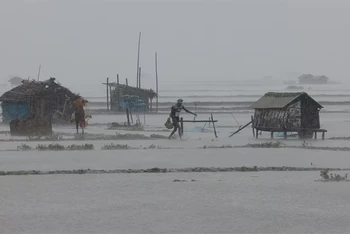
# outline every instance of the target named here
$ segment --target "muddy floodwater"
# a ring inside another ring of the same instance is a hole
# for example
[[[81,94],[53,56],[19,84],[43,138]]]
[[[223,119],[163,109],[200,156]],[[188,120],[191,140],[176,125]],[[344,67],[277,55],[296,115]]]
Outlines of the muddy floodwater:
[[[350,188],[348,183],[322,183],[313,181],[319,176],[319,172],[272,172],[238,173],[183,173],[147,174],[78,175],[16,176],[7,176],[0,178],[1,190],[0,233],[7,233],[170,233],[311,233],[349,233],[350,207]]]
[[[30,139],[9,136],[6,124],[0,127],[0,233],[23,233],[27,234],[50,233],[201,233],[350,233],[350,182],[316,182],[321,178],[319,168],[345,169],[336,173],[343,175],[350,172],[349,140],[350,114],[323,113],[321,117],[322,128],[329,130],[324,141],[311,139],[305,141],[297,138],[283,139],[276,136],[271,146],[268,132],[257,139],[253,138],[251,128],[247,128],[233,137],[227,137],[238,128],[236,121],[243,126],[250,118],[250,114],[235,114],[236,122],[230,114],[214,114],[214,118],[219,120],[216,127],[218,138],[214,137],[213,128],[202,124],[186,123],[184,139],[165,139],[169,133],[163,126],[167,115],[146,115],[144,129],[137,131],[107,130],[107,122],[125,122],[125,115],[96,115],[86,130],[86,139],[74,136],[74,126],[54,126],[56,138],[48,139]],[[234,170],[219,171],[230,167],[269,168],[273,171],[238,172]],[[90,145],[84,150],[76,150],[72,145]],[[196,118],[207,119],[207,114]],[[205,168],[204,172],[199,172],[199,168]],[[50,144],[56,145],[53,151]],[[185,119],[192,116],[184,115]],[[284,167],[283,172],[278,169]],[[299,168],[289,170],[285,168]]]

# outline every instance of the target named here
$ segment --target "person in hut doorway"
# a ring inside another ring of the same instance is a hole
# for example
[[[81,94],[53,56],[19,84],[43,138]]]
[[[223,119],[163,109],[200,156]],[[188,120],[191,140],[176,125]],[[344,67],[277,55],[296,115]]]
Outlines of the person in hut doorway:
[[[78,98],[78,99],[74,101],[75,109],[75,119],[77,135],[79,132],[79,126],[82,130],[82,134],[84,134],[84,129],[86,126],[86,124],[85,117],[86,119],[84,107],[85,105],[88,101],[82,98]]]
[[[184,110],[188,113],[192,114],[192,115],[196,116],[198,115],[194,113],[185,108],[183,104],[183,100],[182,99],[178,99],[176,104],[171,107],[171,110],[170,117],[172,120],[174,128],[169,137],[167,138],[171,139],[172,136],[178,131],[180,138],[182,138],[182,133],[179,125],[180,119],[180,113],[183,109]]]

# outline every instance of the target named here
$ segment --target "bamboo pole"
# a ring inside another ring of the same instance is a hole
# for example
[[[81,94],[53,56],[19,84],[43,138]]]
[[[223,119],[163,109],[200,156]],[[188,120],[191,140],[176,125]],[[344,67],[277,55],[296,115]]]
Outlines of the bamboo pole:
[[[39,66],[38,72],[37,81],[39,81],[41,70],[41,63]]]
[[[211,119],[214,131],[215,137],[218,138],[215,126],[212,112],[211,114]]]
[[[109,78],[107,77],[106,85],[107,99],[107,111],[109,111]]]
[[[253,122],[251,120],[249,123],[240,128],[235,132],[230,135],[229,137],[231,137],[239,132],[248,126]],[[257,137],[257,134],[256,135]]]
[[[120,103],[120,99],[119,95],[120,96],[119,81],[119,74],[117,74],[117,85],[115,94],[115,98],[116,100],[115,99],[116,105],[116,111],[119,111],[120,109],[120,105],[119,101]]]
[[[114,106],[113,98],[112,91],[112,86],[109,86],[109,94],[110,106],[110,110],[114,109],[113,108],[112,106]]]
[[[141,88],[141,67],[139,67],[139,87],[137,88]]]
[[[156,113],[158,113],[158,97],[159,95],[158,90],[159,92],[158,87],[158,65],[157,60],[158,62],[157,53],[156,51],[155,53],[155,65],[156,81],[156,95],[157,93],[156,100]]]
[[[137,75],[136,79],[137,77],[136,87],[139,88],[139,64],[140,52],[141,36],[141,32],[139,32],[138,48],[137,61]]]

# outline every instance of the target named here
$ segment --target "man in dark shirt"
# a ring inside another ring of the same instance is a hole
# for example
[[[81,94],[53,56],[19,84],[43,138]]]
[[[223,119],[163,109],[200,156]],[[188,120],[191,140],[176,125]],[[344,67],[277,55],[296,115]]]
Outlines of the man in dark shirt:
[[[183,109],[184,110],[188,113],[192,114],[192,115],[196,116],[198,115],[190,111],[183,106],[183,101],[182,99],[178,99],[177,102],[177,104],[171,107],[171,111],[170,116],[172,120],[174,128],[172,132],[169,137],[169,139],[175,134],[178,129],[179,133],[179,135],[181,139],[182,135],[179,124],[180,118],[179,120],[180,113]]]

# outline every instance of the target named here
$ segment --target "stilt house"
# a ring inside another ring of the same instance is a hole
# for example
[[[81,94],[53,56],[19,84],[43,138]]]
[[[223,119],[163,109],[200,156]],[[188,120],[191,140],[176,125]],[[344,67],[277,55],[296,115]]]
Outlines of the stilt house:
[[[271,132],[271,138],[274,132],[284,132],[286,137],[288,132],[297,132],[300,137],[312,137],[313,133],[317,134],[317,132],[323,132],[323,139],[325,130],[320,129],[320,122],[319,111],[323,107],[306,93],[305,92],[293,93],[277,93],[271,92],[266,94],[251,106],[251,107],[255,109],[255,113],[253,118],[252,127],[257,131],[266,131]],[[259,137],[257,133],[255,137]]]
[[[144,106],[145,104],[145,111],[153,111],[153,100],[157,95],[158,94],[151,89],[144,89],[130,86],[126,84],[120,84],[115,82],[111,83],[106,82],[108,83],[102,83],[106,85],[107,85],[107,101],[110,105],[109,106],[109,110],[114,111],[123,111],[122,105],[123,103],[123,96],[128,95],[137,97],[136,101],[138,100],[142,100],[143,104]],[[136,102],[135,105],[139,105]]]

